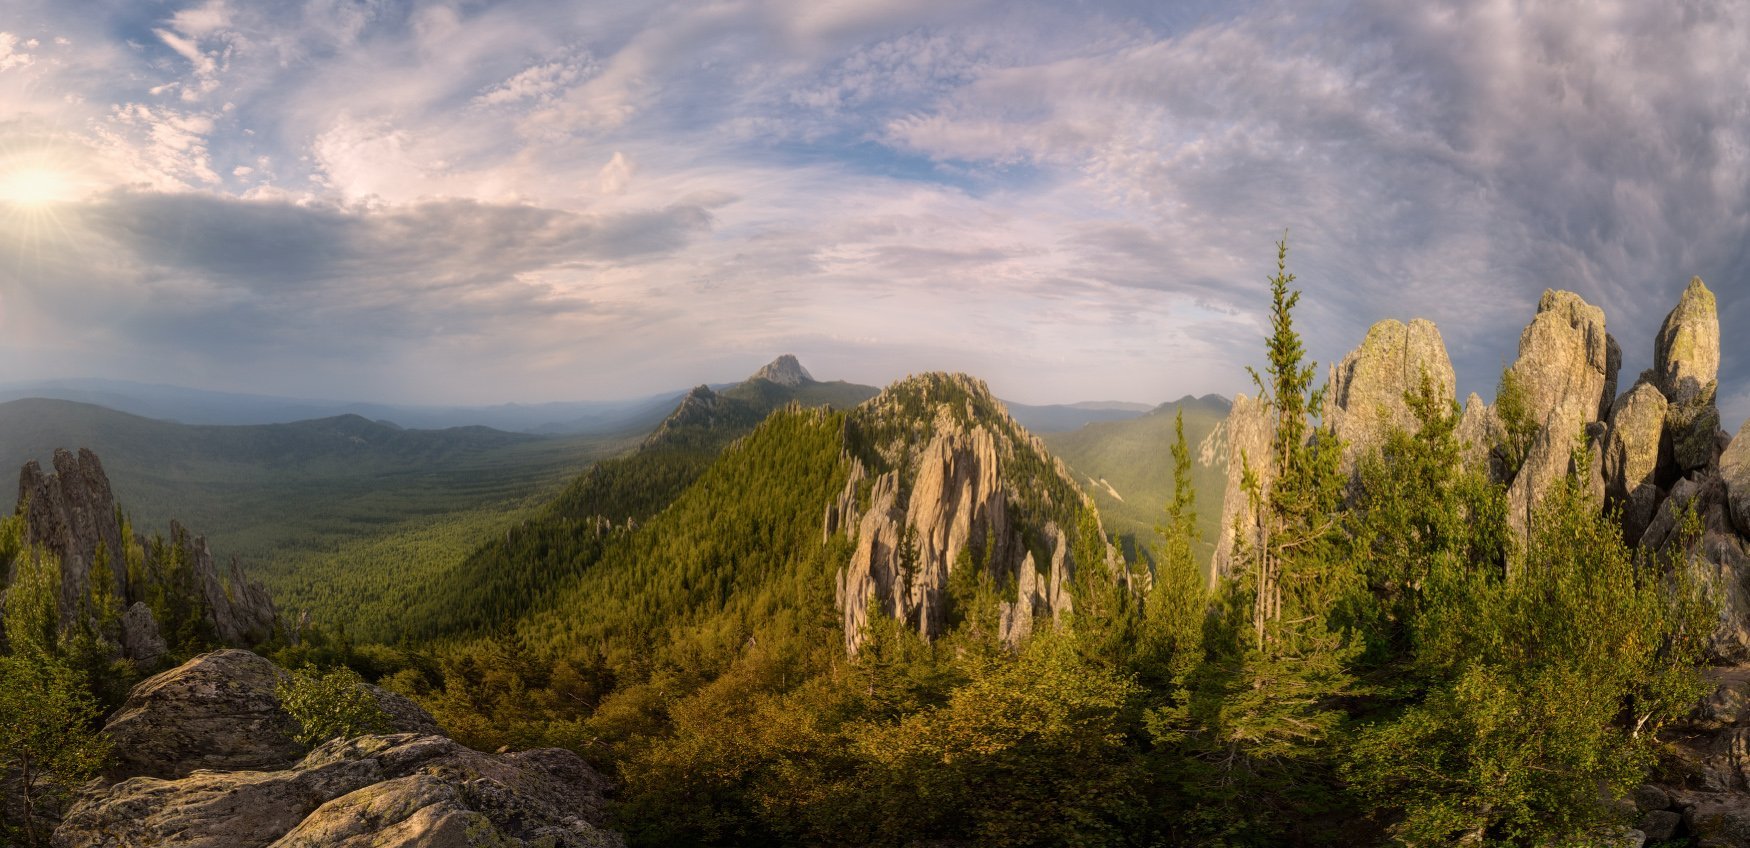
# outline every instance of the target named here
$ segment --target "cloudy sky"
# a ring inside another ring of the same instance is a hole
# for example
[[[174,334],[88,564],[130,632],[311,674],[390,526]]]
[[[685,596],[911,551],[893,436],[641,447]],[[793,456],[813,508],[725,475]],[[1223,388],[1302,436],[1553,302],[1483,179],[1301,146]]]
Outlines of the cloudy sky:
[[[1543,288],[1570,288],[1602,307],[1627,353],[1625,383],[1650,363],[1653,332],[1692,274],[1718,293],[1726,333],[1723,384],[1732,430],[1750,406],[1750,242],[1750,6],[1740,2],[1187,3],[777,0],[530,2],[0,0],[0,380],[91,376],[311,397],[461,403],[625,397],[742,376],[780,352],[796,352],[817,376],[880,384],[918,369],[969,370],[1015,401],[1158,400],[1245,387],[1244,365],[1259,361],[1274,240],[1289,230],[1310,353],[1323,363],[1341,356],[1375,319],[1425,317],[1440,324],[1466,390],[1489,394]]]

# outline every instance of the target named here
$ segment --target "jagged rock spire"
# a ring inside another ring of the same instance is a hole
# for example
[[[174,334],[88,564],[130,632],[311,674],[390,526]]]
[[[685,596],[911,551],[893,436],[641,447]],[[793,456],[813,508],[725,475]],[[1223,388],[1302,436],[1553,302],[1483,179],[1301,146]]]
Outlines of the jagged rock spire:
[[[1522,534],[1527,530],[1529,517],[1547,492],[1571,469],[1570,460],[1576,438],[1608,412],[1621,358],[1620,348],[1606,330],[1604,312],[1570,291],[1545,290],[1536,314],[1521,336],[1517,360],[1509,369],[1520,386],[1530,418],[1540,428],[1527,457],[1509,486],[1509,523]],[[1601,463],[1596,457],[1591,466],[1597,488],[1602,488]]]

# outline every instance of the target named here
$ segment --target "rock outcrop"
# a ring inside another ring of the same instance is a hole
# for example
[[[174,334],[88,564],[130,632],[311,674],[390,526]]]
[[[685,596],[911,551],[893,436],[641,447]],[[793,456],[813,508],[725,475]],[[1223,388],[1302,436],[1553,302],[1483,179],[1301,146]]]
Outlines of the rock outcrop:
[[[125,549],[114,494],[98,457],[86,448],[76,453],[57,449],[52,458],[53,473],[45,473],[36,461],[28,462],[20,471],[17,502],[24,518],[26,539],[61,560],[60,616],[63,622],[72,622],[80,612],[91,586],[93,568],[101,559],[108,568],[110,589],[118,598],[127,592],[125,569],[115,567]]]
[[[757,371],[749,379],[756,380],[763,379],[782,386],[795,387],[816,381],[793,354],[783,354]]]
[[[115,745],[116,755],[108,774],[115,779],[143,776],[170,779],[183,777],[198,769],[253,770],[289,767],[304,755],[304,749],[293,737],[296,728],[281,706],[275,687],[286,678],[286,673],[271,662],[249,651],[229,649],[204,654],[135,685],[121,707],[109,718],[104,731]],[[404,697],[373,688],[380,705],[392,718],[395,731],[435,734],[439,730],[429,715]]]
[[[1698,276],[1692,279],[1677,304],[1664,320],[1656,339],[1654,375],[1660,389],[1669,402],[1666,427],[1674,461],[1682,473],[1704,469],[1716,459],[1720,421],[1715,399],[1721,351],[1720,331],[1715,298]]]
[[[61,571],[60,623],[65,629],[86,616],[94,581],[102,581],[127,610],[120,621],[107,625],[114,631],[105,634],[127,658],[154,662],[165,650],[158,622],[141,602],[151,594],[151,582],[167,570],[143,537],[124,538],[121,513],[98,456],[83,448],[77,454],[58,449],[53,456],[54,473],[45,473],[35,461],[25,464],[20,474],[18,509],[24,518],[27,541],[59,559]],[[173,521],[167,551],[190,569],[199,597],[188,599],[201,610],[214,635],[223,643],[239,645],[255,644],[271,635],[278,619],[271,600],[263,588],[247,580],[235,558],[222,575],[205,541]],[[142,565],[133,571],[123,565],[131,549]]]
[[[1000,609],[999,637],[1003,643],[1011,647],[1019,646],[1032,632],[1035,619],[1050,618],[1054,624],[1060,622],[1065,614],[1073,610],[1073,597],[1070,590],[1069,541],[1060,529],[1051,526],[1048,533],[1052,540],[1052,552],[1047,569],[1041,572],[1032,553],[1027,554],[1017,572],[1017,600],[1012,603],[1005,602]]]
[[[1572,470],[1571,456],[1589,425],[1608,413],[1611,399],[1604,392],[1617,381],[1612,364],[1620,365],[1620,349],[1606,331],[1604,312],[1572,293],[1552,290],[1543,293],[1536,315],[1521,335],[1517,359],[1509,369],[1520,387],[1530,418],[1540,428],[1526,459],[1510,485],[1508,499],[1509,523],[1523,535],[1531,515],[1552,486]]]
[[[1088,507],[1067,470],[1051,459],[1043,444],[1015,423],[982,382],[961,375],[929,374],[902,380],[856,410],[846,432],[869,442],[852,447],[852,481],[834,502],[827,504],[823,530],[851,534],[855,545],[850,563],[837,575],[836,592],[847,650],[854,653],[866,638],[870,613],[891,617],[929,639],[944,633],[949,622],[948,578],[959,567],[983,568],[998,582],[1018,586],[1018,598],[1001,610],[1006,635],[1029,632],[1034,615],[1062,616],[1070,604],[1066,582],[1077,567],[1109,565],[1113,553],[1108,548],[1106,563],[1074,563],[1066,532]],[[857,504],[857,488],[867,468],[874,468],[867,504]],[[1052,570],[1038,575],[1031,552],[1034,548],[1047,551]]]
[[[280,710],[273,688],[283,673],[264,659],[243,651],[223,651],[205,655],[138,685],[103,731],[116,743],[117,772],[83,789],[55,832],[52,843],[60,848],[171,846],[226,848],[345,846],[618,846],[619,837],[602,829],[605,781],[571,752],[553,749],[494,755],[478,753],[439,735],[430,718],[405,698],[374,690],[403,732],[333,740],[307,753],[287,735],[292,721]]]
[[[1661,467],[1670,466],[1668,444],[1662,439],[1667,406],[1665,396],[1649,382],[1640,382],[1616,401],[1609,418],[1602,463],[1607,499],[1622,509],[1625,540],[1631,545],[1636,544],[1652,519],[1662,497],[1658,476]]]
[[[1672,403],[1681,405],[1699,397],[1716,381],[1721,360],[1720,331],[1715,298],[1698,276],[1689,283],[1677,304],[1663,321],[1655,342],[1655,372],[1660,390]]]
[[[1272,448],[1273,426],[1268,406],[1260,399],[1252,399],[1242,393],[1236,396],[1225,426],[1227,437],[1226,483],[1212,569],[1212,580],[1231,575],[1235,567],[1236,533],[1252,539],[1258,521],[1244,487],[1244,479],[1248,470],[1255,475],[1262,489],[1267,490],[1273,479],[1275,465]]]
[[[1729,507],[1736,529],[1743,535],[1750,536],[1750,421],[1746,421],[1721,456],[1719,462],[1719,474],[1728,491]]]
[[[1490,462],[1497,424],[1493,411],[1474,391],[1465,400],[1455,434],[1466,462],[1476,467],[1482,467]]]
[[[1324,424],[1344,443],[1344,471],[1352,470],[1357,457],[1377,450],[1392,429],[1415,430],[1417,421],[1404,396],[1419,391],[1424,374],[1432,383],[1436,397],[1448,402],[1455,398],[1456,376],[1438,328],[1428,320],[1416,319],[1406,325],[1392,318],[1372,325],[1361,345],[1331,368],[1323,417]]]

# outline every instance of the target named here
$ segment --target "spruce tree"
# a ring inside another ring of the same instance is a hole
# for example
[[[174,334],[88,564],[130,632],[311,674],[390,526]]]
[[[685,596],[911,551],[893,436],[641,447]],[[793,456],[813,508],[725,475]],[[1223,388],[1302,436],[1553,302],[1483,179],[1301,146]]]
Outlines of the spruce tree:
[[[1359,644],[1331,624],[1331,611],[1356,582],[1355,570],[1341,550],[1337,523],[1343,483],[1338,467],[1339,446],[1328,432],[1315,428],[1311,413],[1321,406],[1322,391],[1312,388],[1316,365],[1305,361],[1304,346],[1291,318],[1300,293],[1289,288],[1296,278],[1287,271],[1287,237],[1278,242],[1277,271],[1269,280],[1273,297],[1265,372],[1251,372],[1274,422],[1269,486],[1253,468],[1246,469],[1247,489],[1260,527],[1238,550],[1239,567],[1218,590],[1222,604],[1205,635],[1210,657],[1194,674],[1188,699],[1176,716],[1160,714],[1153,729],[1157,742],[1178,743],[1205,767],[1189,769],[1182,778],[1195,805],[1223,808],[1224,839],[1245,843],[1282,844],[1285,839],[1317,844],[1327,838],[1304,825],[1336,798],[1332,751],[1345,716],[1338,700],[1356,690],[1349,666],[1359,653]],[[1286,832],[1289,819],[1302,820],[1292,835]]]

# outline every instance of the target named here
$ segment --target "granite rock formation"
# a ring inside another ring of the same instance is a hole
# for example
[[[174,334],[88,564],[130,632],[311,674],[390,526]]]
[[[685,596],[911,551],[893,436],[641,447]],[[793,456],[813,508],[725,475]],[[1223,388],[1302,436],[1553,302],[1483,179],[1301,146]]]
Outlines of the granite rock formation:
[[[175,846],[210,848],[314,848],[318,846],[567,846],[619,846],[620,837],[603,829],[605,781],[573,753],[556,749],[490,755],[473,751],[441,735],[412,703],[386,704],[407,732],[332,740],[306,753],[285,734],[290,718],[280,711],[273,689],[280,673],[271,663],[241,650],[207,654],[139,685],[106,728],[125,766],[120,772],[84,788],[54,833],[52,844],[60,848]]]
[[[1067,531],[1089,508],[1065,467],[1051,459],[1043,444],[1013,421],[983,383],[963,375],[925,374],[898,383],[854,411],[846,432],[859,444],[847,446],[853,472],[844,492],[827,506],[822,530],[850,534],[855,546],[850,563],[837,575],[836,590],[847,651],[855,652],[865,639],[870,613],[892,617],[929,639],[944,633],[949,623],[948,580],[956,568],[975,567],[1021,588],[1017,601],[1003,608],[1004,638],[1012,643],[1031,630],[1033,616],[1061,617],[1070,606],[1067,582],[1077,567],[1110,567],[1115,553],[1108,546],[1103,563],[1074,563]],[[1051,569],[1040,575],[1034,550],[1043,551]],[[866,503],[857,495],[865,477],[869,480]]]
[[[1331,368],[1323,415],[1324,424],[1344,443],[1344,471],[1352,470],[1357,457],[1378,449],[1393,429],[1414,430],[1417,421],[1404,397],[1419,390],[1424,375],[1431,381],[1437,397],[1450,401],[1454,398],[1457,379],[1438,328],[1428,320],[1416,319],[1406,325],[1392,318],[1375,324],[1368,332],[1362,344]]]
[[[1644,381],[1617,399],[1609,417],[1602,466],[1608,500],[1622,509],[1625,541],[1635,545],[1653,518],[1662,496],[1658,476],[1661,468],[1670,466],[1669,447],[1663,439],[1667,402],[1663,394],[1652,384]]]
[[[59,613],[62,627],[69,628],[89,613],[87,600],[94,580],[108,580],[108,590],[127,610],[107,635],[122,655],[137,661],[154,661],[165,652],[164,640],[150,609],[140,603],[150,594],[149,582],[161,571],[153,561],[153,549],[144,537],[124,538],[122,515],[98,456],[83,448],[77,454],[58,449],[53,456],[54,473],[47,473],[32,460],[20,472],[18,511],[23,517],[27,541],[60,562],[61,582]],[[173,521],[167,549],[189,567],[199,597],[194,599],[218,640],[231,645],[253,644],[270,636],[278,620],[270,596],[257,584],[249,582],[235,558],[222,574],[205,541]],[[123,567],[131,549],[144,566],[136,571]]]
[[[1244,487],[1244,479],[1248,470],[1257,477],[1260,486],[1266,491],[1273,479],[1275,465],[1272,447],[1273,429],[1268,406],[1260,399],[1250,398],[1243,394],[1237,395],[1224,425],[1227,435],[1226,482],[1212,568],[1212,579],[1231,575],[1235,566],[1237,534],[1247,539],[1254,539],[1258,521]]]
[[[228,649],[205,654],[135,685],[121,707],[109,718],[104,731],[115,745],[116,755],[108,774],[115,779],[144,776],[166,779],[181,778],[199,769],[246,770],[284,768],[296,763],[306,751],[292,738],[296,728],[281,707],[275,687],[287,677],[285,671],[250,651]],[[428,713],[404,697],[372,687],[379,704],[391,718],[393,731],[435,734],[439,729]]]
[[[1510,483],[1508,498],[1508,522],[1523,535],[1534,510],[1555,483],[1572,470],[1572,456],[1588,425],[1608,414],[1613,398],[1606,396],[1606,388],[1614,386],[1617,377],[1612,365],[1620,366],[1620,349],[1606,331],[1603,311],[1570,292],[1550,290],[1543,294],[1534,318],[1521,335],[1517,360],[1509,368],[1522,390],[1531,421],[1539,428],[1525,461]]]

